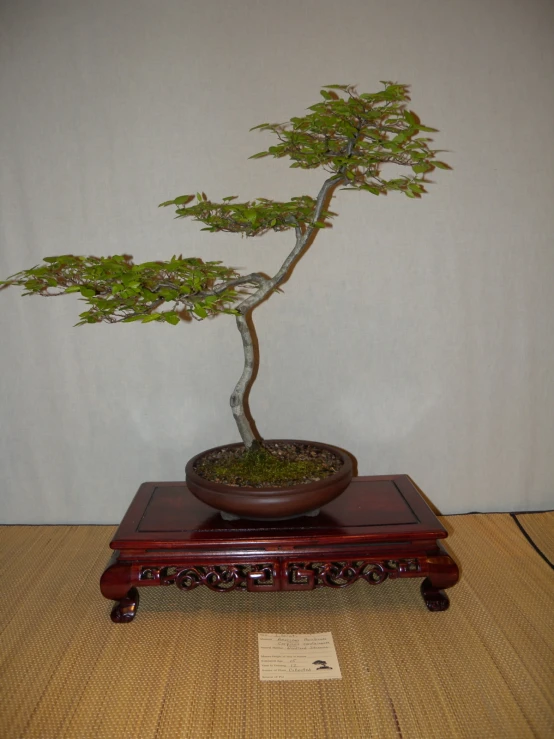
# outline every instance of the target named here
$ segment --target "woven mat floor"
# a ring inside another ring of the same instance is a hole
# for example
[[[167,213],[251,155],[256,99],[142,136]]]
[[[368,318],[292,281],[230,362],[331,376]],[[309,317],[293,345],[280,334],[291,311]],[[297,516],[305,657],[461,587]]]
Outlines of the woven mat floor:
[[[308,593],[218,594],[202,588],[184,594],[175,587],[142,589],[139,612],[134,623],[115,625],[108,619],[112,603],[99,595],[98,579],[109,557],[108,544],[115,527],[0,527],[0,615],[0,738],[7,739],[350,739],[515,738],[554,736],[554,572],[531,546],[508,513],[443,517],[450,534],[446,544],[463,569],[460,582],[450,591],[451,609],[443,613],[428,613],[419,594],[419,580],[388,581],[374,588],[362,581],[343,590],[324,589]],[[340,681],[263,683],[258,680],[257,632],[307,633],[332,631],[343,677]],[[524,518],[526,527],[542,529],[547,513]]]
[[[524,514],[517,514],[516,518],[527,534],[550,562],[554,564],[554,511],[548,511],[538,515],[534,513]]]

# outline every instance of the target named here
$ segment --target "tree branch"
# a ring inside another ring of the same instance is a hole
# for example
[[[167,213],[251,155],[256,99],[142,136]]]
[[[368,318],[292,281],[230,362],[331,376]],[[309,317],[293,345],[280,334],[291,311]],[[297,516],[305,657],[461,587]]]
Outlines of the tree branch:
[[[211,289],[194,294],[195,297],[205,297],[215,295],[219,295],[229,288],[247,284],[263,286],[269,280],[260,273],[252,273],[246,276],[240,277],[227,281],[218,284]]]

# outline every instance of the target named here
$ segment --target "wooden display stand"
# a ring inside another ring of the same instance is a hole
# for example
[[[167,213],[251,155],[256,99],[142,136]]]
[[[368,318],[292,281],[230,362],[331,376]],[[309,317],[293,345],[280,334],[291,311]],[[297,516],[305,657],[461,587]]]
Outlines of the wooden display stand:
[[[449,598],[443,591],[458,582],[458,567],[438,541],[448,535],[407,475],[390,476],[354,478],[345,492],[313,518],[307,516],[283,521],[224,521],[218,513],[195,498],[182,482],[145,483],[140,487],[110,545],[115,551],[101,578],[101,592],[105,597],[116,601],[111,614],[112,622],[130,622],[136,616],[139,600],[137,587],[175,585],[186,592],[203,585],[219,593],[237,590],[254,592],[308,590],[320,587],[344,587],[362,579],[371,585],[379,584],[387,578],[424,577],[421,590],[427,609],[441,612],[449,607]]]

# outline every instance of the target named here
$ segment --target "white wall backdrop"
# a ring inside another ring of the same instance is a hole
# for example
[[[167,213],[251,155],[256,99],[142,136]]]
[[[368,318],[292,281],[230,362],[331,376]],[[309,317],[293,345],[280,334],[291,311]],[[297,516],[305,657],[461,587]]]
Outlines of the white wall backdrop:
[[[443,513],[548,508],[554,500],[554,265],[553,150],[554,8],[551,0],[279,0],[94,0],[22,0],[2,4],[0,147],[0,275],[4,277],[56,253],[133,254],[137,260],[169,258],[174,253],[224,261],[245,270],[274,271],[291,248],[290,233],[254,239],[200,232],[198,223],[174,220],[170,211],[156,207],[162,200],[200,189],[216,200],[229,194],[283,198],[318,191],[324,173],[290,170],[285,160],[246,161],[271,139],[248,128],[265,120],[287,120],[317,101],[322,84],[357,83],[361,92],[378,89],[381,78],[412,84],[412,109],[441,132],[434,137],[454,171],[433,173],[435,184],[421,201],[340,192],[332,204],[339,215],[298,266],[283,295],[275,295],[255,312],[262,364],[250,401],[254,416],[264,437],[310,438],[337,444],[357,456],[360,474],[409,473]],[[122,325],[73,328],[82,305],[73,296],[57,300],[23,298],[15,289],[0,291],[1,359],[0,520],[7,523],[117,523],[141,481],[183,479],[186,459],[204,448],[238,439],[227,400],[242,365],[240,339],[230,316],[188,325]]]

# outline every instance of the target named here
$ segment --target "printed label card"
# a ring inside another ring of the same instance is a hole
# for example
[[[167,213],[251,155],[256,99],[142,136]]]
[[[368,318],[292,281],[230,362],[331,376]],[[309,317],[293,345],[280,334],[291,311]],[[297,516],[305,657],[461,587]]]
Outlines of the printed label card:
[[[280,634],[258,633],[260,681],[316,680],[335,679],[342,678],[331,631],[317,634]]]

